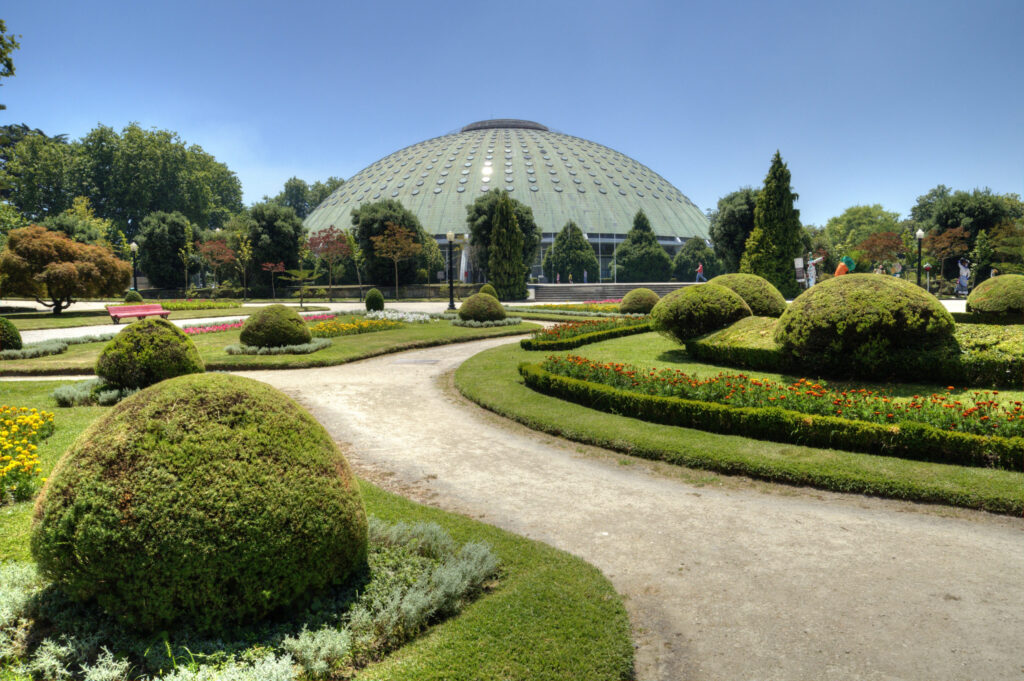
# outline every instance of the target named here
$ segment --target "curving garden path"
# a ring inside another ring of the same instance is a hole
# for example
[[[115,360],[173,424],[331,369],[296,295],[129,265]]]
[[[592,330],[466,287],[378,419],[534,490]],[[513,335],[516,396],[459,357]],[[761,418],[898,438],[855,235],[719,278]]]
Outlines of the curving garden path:
[[[1024,520],[730,480],[721,486],[684,483],[671,467],[646,463],[570,443],[521,428],[466,402],[449,388],[449,373],[472,354],[515,339],[497,339],[414,351],[330,368],[244,373],[284,390],[306,405],[344,447],[357,473],[364,477],[426,503],[465,514],[567,550],[598,566],[626,598],[637,643],[637,679],[956,679],[1024,679]]]

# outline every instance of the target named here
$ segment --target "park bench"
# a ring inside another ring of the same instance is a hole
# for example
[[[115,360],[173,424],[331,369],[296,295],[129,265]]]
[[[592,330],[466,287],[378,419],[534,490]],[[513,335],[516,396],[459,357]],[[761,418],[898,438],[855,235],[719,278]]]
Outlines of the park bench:
[[[163,309],[160,304],[142,304],[144,305],[111,306],[107,308],[108,312],[115,323],[119,323],[121,318],[130,317],[141,318],[151,316],[160,316],[165,319],[170,313],[170,311]]]

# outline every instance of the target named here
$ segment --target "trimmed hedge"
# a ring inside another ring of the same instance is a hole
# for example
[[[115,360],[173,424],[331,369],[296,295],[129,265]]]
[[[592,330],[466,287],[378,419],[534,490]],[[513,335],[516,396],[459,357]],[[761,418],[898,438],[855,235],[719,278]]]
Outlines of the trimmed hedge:
[[[687,340],[727,326],[740,319],[751,315],[750,308],[737,293],[725,287],[709,283],[698,286],[691,286],[675,290],[664,297],[651,311],[652,325],[654,329],[681,343]]]
[[[141,389],[172,377],[205,371],[204,363],[193,341],[176,326],[167,320],[153,317],[133,322],[112,339],[102,350],[95,367],[96,375],[114,387],[130,389]]]
[[[20,333],[14,324],[10,320],[5,317],[0,317],[0,351],[11,350],[20,350],[23,346],[22,339]]]
[[[137,303],[143,303],[144,300],[140,293],[136,290],[132,289],[127,292],[123,299],[124,304]]]
[[[464,300],[458,311],[459,318],[464,321],[477,321],[482,322],[503,320],[506,316],[506,312],[497,298],[486,293],[478,293]]]
[[[371,288],[367,293],[365,297],[365,307],[367,311],[380,311],[384,309],[384,298],[380,290],[376,288]]]
[[[1021,323],[1024,318],[1024,275],[1016,274],[1005,274],[988,279],[975,287],[967,297],[966,306],[967,311],[978,317],[992,320],[996,323],[1003,319],[1009,318],[1015,323]]]
[[[977,324],[1000,325],[1019,325],[1024,324],[1024,315],[1016,313],[1008,313],[1004,314],[996,313],[968,312],[949,312],[957,324]]]
[[[757,275],[741,273],[722,274],[711,279],[708,283],[724,286],[738,294],[749,306],[753,315],[768,317],[780,317],[787,308],[787,302],[778,289],[767,280]]]
[[[278,304],[274,304],[259,309],[245,321],[239,337],[242,345],[253,347],[275,347],[294,346],[308,344],[312,337],[309,327],[294,308]]]
[[[527,386],[539,392],[599,410],[655,423],[806,446],[837,449],[957,465],[1024,471],[1024,438],[988,437],[942,430],[921,423],[875,424],[828,416],[810,415],[779,408],[731,407],[713,403],[641,394],[561,376],[546,371],[538,365],[522,363],[518,369]]]
[[[640,333],[649,332],[653,330],[650,322],[644,322],[634,326],[630,326],[589,333],[561,340],[550,340],[546,341],[529,338],[522,339],[520,345],[523,349],[533,351],[555,351],[572,349],[589,344]]]
[[[623,297],[619,306],[619,312],[625,314],[649,314],[660,299],[657,293],[650,289],[641,287],[630,291]]]
[[[498,298],[497,292],[493,285],[489,283],[485,283],[480,289],[477,293],[482,293],[490,295],[493,297]]]

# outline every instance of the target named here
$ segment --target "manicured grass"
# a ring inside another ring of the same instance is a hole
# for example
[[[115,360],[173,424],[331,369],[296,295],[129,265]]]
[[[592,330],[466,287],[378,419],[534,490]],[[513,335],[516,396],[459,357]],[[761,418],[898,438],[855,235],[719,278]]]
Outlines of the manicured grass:
[[[84,311],[66,311],[57,316],[47,312],[39,312],[19,313],[3,315],[13,322],[20,331],[101,325],[113,323],[109,314],[103,310],[86,310]],[[178,320],[201,318],[227,317],[253,314],[254,307],[237,307],[199,310],[172,311],[167,319]],[[308,312],[327,310],[327,307],[312,307],[308,306],[301,311]],[[126,324],[136,320],[128,319],[120,323]]]
[[[501,577],[493,591],[468,606],[459,616],[443,622],[384,660],[362,670],[355,678],[380,680],[507,679],[615,680],[632,678],[633,653],[628,619],[620,597],[596,568],[564,552],[464,517],[421,505],[389,493],[365,481],[359,481],[368,513],[390,522],[437,522],[459,542],[484,541],[491,545],[501,560]],[[59,409],[48,395],[58,382],[3,382],[4,402],[56,411],[56,431],[41,449],[44,475],[48,474],[63,451],[106,407]],[[30,560],[28,549],[32,502],[0,507],[0,560]]]
[[[534,324],[525,323],[513,326],[486,328],[457,327],[444,320],[425,324],[409,324],[399,329],[334,338],[331,347],[306,355],[229,355],[223,350],[226,346],[239,343],[240,329],[191,336],[209,370],[277,369],[331,366],[378,355],[410,349],[494,337],[530,333],[539,327]],[[106,343],[90,343],[70,346],[65,353],[24,360],[6,360],[0,363],[0,375],[21,375],[92,374],[95,362]]]
[[[466,397],[493,411],[536,429],[574,440],[648,458],[686,466],[792,484],[807,485],[825,489],[991,510],[1019,515],[1024,512],[1024,474],[1001,470],[972,468],[768,442],[656,424],[594,410],[535,392],[524,386],[516,368],[521,361],[537,362],[544,353],[528,352],[510,344],[481,353],[464,362],[455,375],[456,385]],[[676,344],[652,333],[585,346],[574,352],[599,361],[615,361],[646,366],[670,366],[699,375],[713,375],[724,368],[691,362]],[[784,380],[780,375],[756,374]]]

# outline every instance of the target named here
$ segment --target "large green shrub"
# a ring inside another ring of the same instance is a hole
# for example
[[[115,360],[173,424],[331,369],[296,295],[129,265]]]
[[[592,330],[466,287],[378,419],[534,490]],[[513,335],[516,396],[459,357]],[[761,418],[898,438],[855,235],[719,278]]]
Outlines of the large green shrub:
[[[275,389],[254,380],[226,374],[207,374],[177,378],[136,394],[117,405],[80,436],[55,467],[36,505],[31,547],[41,572],[76,600],[96,599],[100,606],[132,625],[150,631],[183,624],[210,632],[235,623],[251,621],[307,598],[323,587],[347,578],[366,561],[367,523],[359,492],[346,460],[324,428],[298,404]]]
[[[502,320],[507,316],[503,307],[496,297],[483,293],[479,293],[465,299],[457,312],[462,321],[476,321],[481,322]]]
[[[372,288],[367,293],[365,299],[365,306],[367,311],[380,311],[384,309],[384,299],[382,293],[376,288]]]
[[[1024,316],[1024,275],[1014,274],[1005,274],[988,279],[977,286],[968,296],[966,305],[969,312],[983,316],[1017,317],[1019,319]]]
[[[624,296],[619,306],[619,312],[626,314],[648,314],[660,300],[658,294],[647,288],[638,288],[630,291]]]
[[[248,318],[242,328],[239,338],[242,344],[253,347],[278,347],[292,345],[301,345],[311,342],[311,333],[306,323],[294,308],[276,304],[261,308]]]
[[[126,304],[134,304],[143,303],[144,300],[140,293],[136,290],[132,289],[127,292],[124,297],[123,302]]]
[[[806,369],[837,373],[892,372],[908,361],[904,355],[917,355],[924,351],[947,346],[953,341],[954,320],[938,300],[912,283],[897,278],[867,274],[847,274],[818,284],[797,297],[781,317],[776,328],[775,339],[783,353]]]
[[[719,275],[708,282],[724,286],[736,292],[750,307],[753,315],[767,317],[779,317],[786,310],[787,304],[785,299],[776,287],[762,277],[756,275],[739,273]]]
[[[0,351],[7,350],[20,350],[22,347],[22,339],[20,333],[14,324],[10,320],[5,317],[0,317]]]
[[[739,295],[725,287],[710,283],[701,285],[684,287],[671,292],[659,301],[651,311],[652,325],[654,329],[680,342],[720,329],[744,317],[751,315],[751,310]]]
[[[143,388],[166,379],[186,374],[200,373],[205,370],[204,364],[192,340],[173,324],[163,319],[149,318],[131,323],[105,346],[96,364],[96,375],[116,388],[136,389]]]
[[[482,293],[490,295],[496,298],[499,298],[496,289],[489,283],[485,283],[480,289],[477,293]]]

